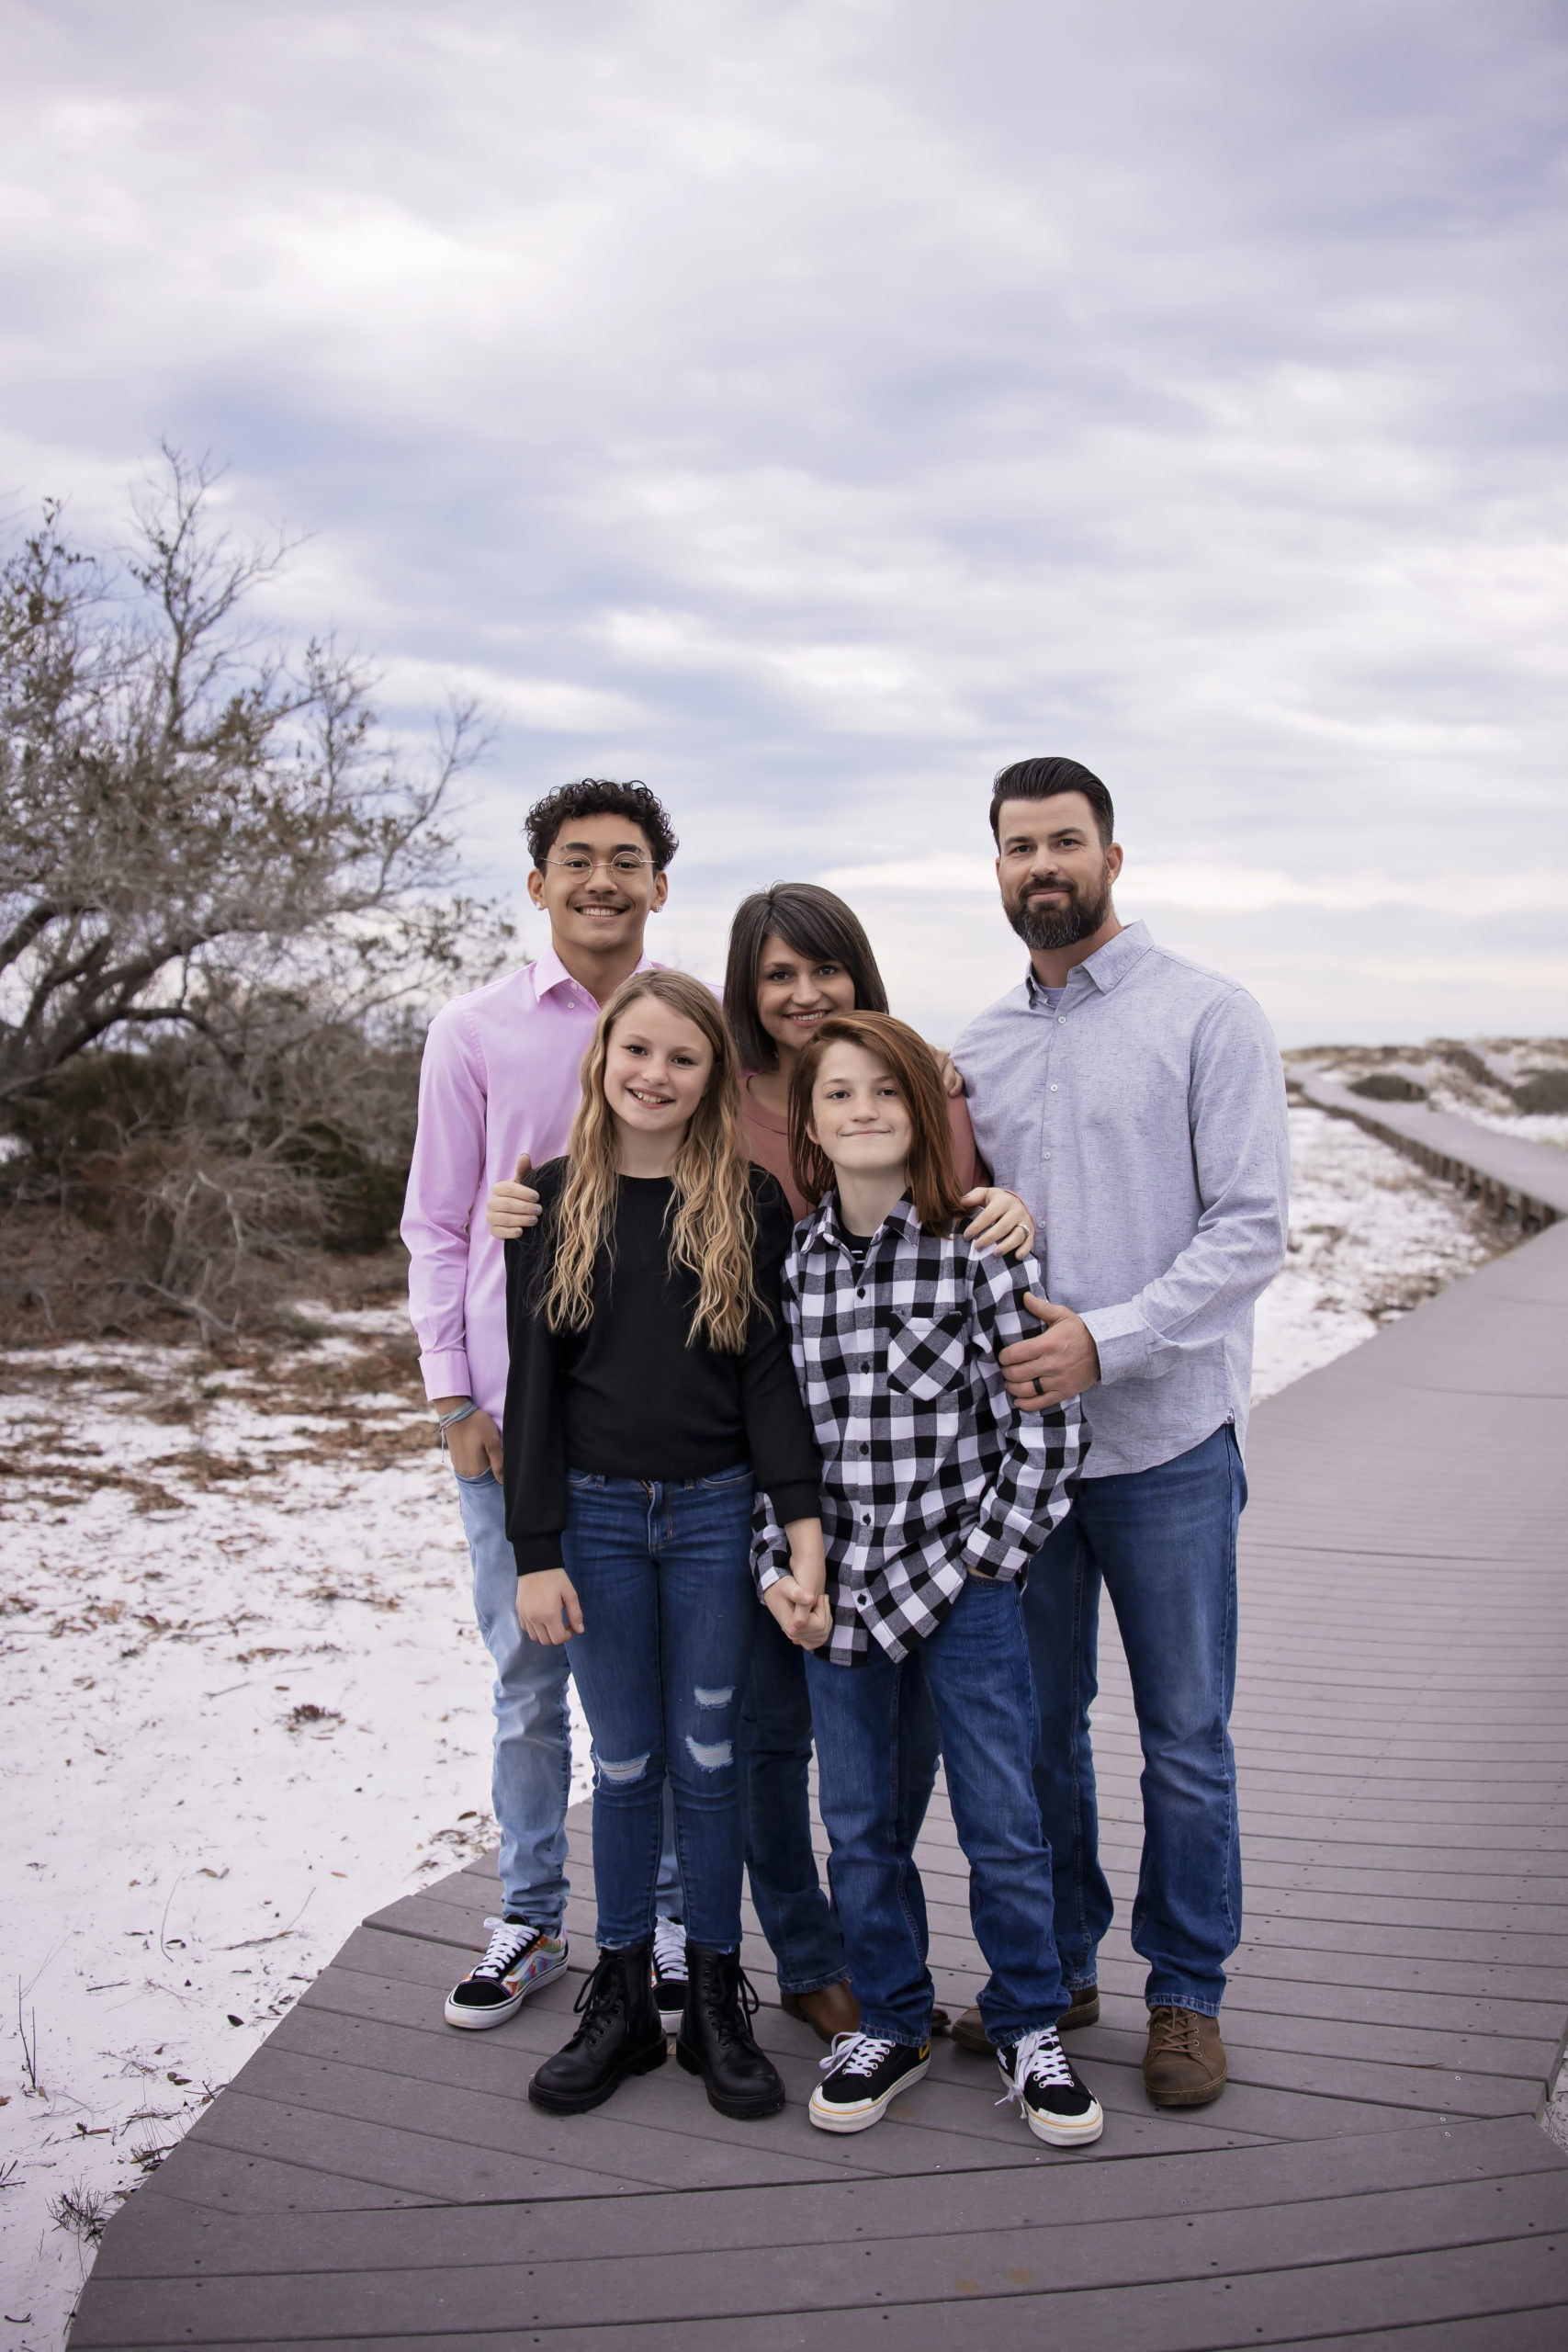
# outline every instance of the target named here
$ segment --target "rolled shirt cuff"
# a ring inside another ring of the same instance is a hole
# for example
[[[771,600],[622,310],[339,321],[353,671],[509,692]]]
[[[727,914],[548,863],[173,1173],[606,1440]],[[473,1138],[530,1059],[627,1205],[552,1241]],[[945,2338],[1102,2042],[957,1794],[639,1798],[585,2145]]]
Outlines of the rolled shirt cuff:
[[[468,1356],[465,1350],[449,1350],[423,1353],[419,1359],[428,1401],[449,1396],[472,1396],[472,1387]]]

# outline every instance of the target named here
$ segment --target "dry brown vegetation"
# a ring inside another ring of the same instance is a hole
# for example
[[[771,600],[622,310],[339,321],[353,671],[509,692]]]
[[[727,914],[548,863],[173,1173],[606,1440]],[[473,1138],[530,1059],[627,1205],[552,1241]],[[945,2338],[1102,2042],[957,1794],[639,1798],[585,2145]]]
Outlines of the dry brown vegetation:
[[[0,1317],[14,1330],[121,1331],[172,1317],[212,1340],[269,1325],[314,1277],[314,1253],[380,1251],[394,1230],[412,1141],[423,1008],[491,968],[510,933],[496,910],[457,892],[453,836],[443,828],[454,785],[481,743],[474,708],[457,703],[437,721],[428,757],[411,765],[378,726],[365,666],[324,639],[292,655],[258,639],[247,605],[288,550],[235,546],[213,525],[209,472],[166,452],[165,470],[136,506],[132,541],[120,555],[73,545],[54,507],[0,568]]]

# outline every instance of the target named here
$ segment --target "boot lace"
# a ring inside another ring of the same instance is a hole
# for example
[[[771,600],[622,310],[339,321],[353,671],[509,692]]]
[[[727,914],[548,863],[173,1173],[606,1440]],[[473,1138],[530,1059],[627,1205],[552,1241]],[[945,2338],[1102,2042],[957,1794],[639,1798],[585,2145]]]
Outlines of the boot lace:
[[[871,2076],[897,2046],[892,2041],[855,2031],[837,2034],[829,2055],[818,2062],[820,2070],[828,2075],[841,2074],[847,2077],[861,2078]]]
[[[572,2041],[591,2045],[611,2026],[623,2006],[615,1972],[619,1954],[609,1951],[603,1952],[592,1973],[587,1977],[574,2003],[574,2011],[583,2018]]]
[[[508,1921],[497,1918],[486,1918],[482,1924],[491,1932],[485,1954],[469,1973],[474,1977],[490,1977],[499,1981],[540,1930],[530,1924]]]
[[[1016,2100],[1022,2106],[1028,2083],[1032,2079],[1045,2087],[1069,2089],[1074,2086],[1071,2069],[1055,2026],[1025,2034],[1014,2049],[1009,2091],[995,2104],[1004,2108]]]
[[[1151,2055],[1170,2052],[1201,2061],[1198,2018],[1196,2013],[1180,2007],[1157,2007],[1150,2012]]]
[[[760,1996],[737,1962],[731,1977],[728,1970],[708,1977],[705,1985],[706,2015],[716,2032],[725,2039],[748,2038],[749,2021],[760,2010]]]

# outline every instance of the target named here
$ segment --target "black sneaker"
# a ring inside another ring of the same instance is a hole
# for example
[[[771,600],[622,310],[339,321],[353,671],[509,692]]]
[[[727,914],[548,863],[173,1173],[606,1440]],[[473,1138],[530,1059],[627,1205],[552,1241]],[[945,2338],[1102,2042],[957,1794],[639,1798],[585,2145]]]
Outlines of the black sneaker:
[[[568,1946],[562,1935],[523,1919],[486,1919],[485,1926],[492,1931],[485,1955],[454,1988],[446,2000],[445,2018],[449,2026],[481,2030],[501,2025],[516,2014],[525,1998],[567,1970]]]
[[[656,1920],[652,1943],[652,1984],[655,1999],[661,2012],[684,2012],[688,1980],[685,1928],[679,1919],[661,1917]]]
[[[917,2048],[859,2032],[838,2035],[829,2056],[820,2062],[825,2079],[813,2090],[808,2105],[809,2120],[820,2130],[843,2133],[863,2131],[880,2121],[894,2097],[923,2077],[930,2064],[931,2048],[929,2038]]]
[[[1032,2133],[1055,2146],[1085,2145],[1100,2138],[1103,2128],[1103,2112],[1067,2059],[1055,2027],[1028,2033],[1017,2045],[998,2047],[996,2056],[1008,2091],[998,2106],[1018,2099]]]

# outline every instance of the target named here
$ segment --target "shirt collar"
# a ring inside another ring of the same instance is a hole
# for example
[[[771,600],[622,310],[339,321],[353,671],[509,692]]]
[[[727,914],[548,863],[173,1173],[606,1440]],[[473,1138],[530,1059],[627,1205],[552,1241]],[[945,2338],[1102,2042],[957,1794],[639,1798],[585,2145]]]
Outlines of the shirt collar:
[[[813,1215],[807,1237],[807,1245],[818,1243],[840,1247],[845,1246],[845,1230],[840,1216],[837,1191],[832,1187]],[[907,1193],[891,1209],[872,1238],[873,1243],[880,1237],[903,1234],[919,1228],[912,1201]]]
[[[570,1000],[592,1006],[595,1002],[588,989],[565,968],[551,941],[547,943],[534,961],[533,969],[536,1001],[557,989],[565,989]],[[639,972],[660,967],[646,951],[635,969]]]
[[[1064,994],[1073,989],[1079,974],[1103,995],[1111,992],[1154,945],[1145,922],[1140,920],[1126,926],[1110,941],[1070,972]],[[1045,1004],[1045,991],[1038,981],[1031,963],[1025,973],[1026,998],[1032,1007]],[[1080,986],[1075,992],[1081,996],[1086,990]]]

